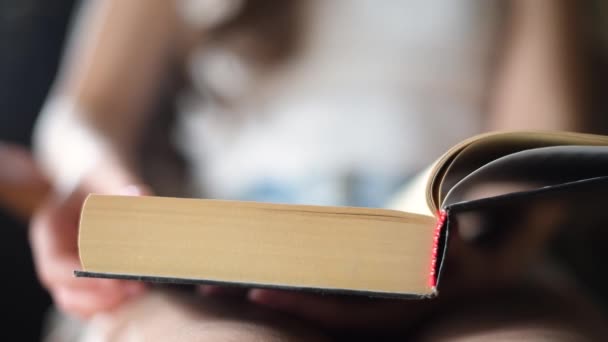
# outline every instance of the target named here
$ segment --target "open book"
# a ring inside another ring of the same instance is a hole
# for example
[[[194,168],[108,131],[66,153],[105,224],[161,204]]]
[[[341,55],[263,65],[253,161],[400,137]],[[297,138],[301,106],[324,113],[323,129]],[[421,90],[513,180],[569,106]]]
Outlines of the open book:
[[[593,202],[608,190],[608,137],[560,132],[498,132],[476,136],[458,144],[445,153],[402,194],[395,204],[395,210],[362,208],[272,204],[216,200],[90,195],[83,206],[79,235],[79,248],[82,270],[75,272],[77,276],[120,278],[162,282],[226,284],[276,288],[307,289],[328,292],[352,293],[390,297],[428,297],[436,295],[445,255],[450,245],[450,234],[461,234],[458,225],[468,225],[471,231],[497,238],[532,225],[560,225],[575,216],[589,217]],[[539,215],[551,216],[548,220],[538,220]]]

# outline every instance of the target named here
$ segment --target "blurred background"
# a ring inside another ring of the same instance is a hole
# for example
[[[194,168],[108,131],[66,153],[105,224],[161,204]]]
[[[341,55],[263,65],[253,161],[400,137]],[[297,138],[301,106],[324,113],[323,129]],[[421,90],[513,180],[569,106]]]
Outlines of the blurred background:
[[[2,279],[0,290],[3,304],[0,308],[0,315],[4,329],[0,333],[2,340],[14,336],[27,341],[36,341],[40,339],[43,317],[50,303],[50,298],[38,282],[34,270],[27,235],[27,212],[31,202],[28,194],[22,193],[21,186],[28,188],[33,185],[22,183],[27,181],[14,176],[23,172],[28,173],[29,166],[22,158],[21,150],[14,150],[14,146],[29,150],[33,125],[48,92],[56,73],[68,25],[76,1],[50,1],[0,1],[0,105],[2,109],[0,116],[0,179],[3,206],[0,210],[0,226],[3,234],[0,240]],[[38,184],[33,184],[34,188],[45,189]]]
[[[3,0],[0,5],[0,204],[2,281],[0,287],[3,304],[0,309],[3,328],[0,337],[19,335],[21,340],[39,340],[44,315],[50,304],[50,298],[36,278],[28,243],[28,219],[48,189],[45,178],[29,158],[34,124],[47,98],[56,76],[70,26],[81,1]],[[585,114],[586,122],[576,128],[580,131],[603,134],[608,133],[608,97],[605,93],[608,80],[608,7],[601,1],[554,1],[566,3],[568,17],[561,21],[567,54],[573,63],[568,65],[576,70],[570,89],[577,94],[577,112]],[[175,175],[183,173],[186,158],[164,143],[169,134],[162,130],[173,121],[173,113],[192,107],[192,97],[175,95],[183,87],[185,71],[181,71],[164,80],[153,102],[154,122],[147,127],[148,132],[141,145],[141,159],[148,163],[144,175],[160,194],[187,193]],[[240,6],[248,15],[219,28],[215,33],[220,37],[227,36],[237,49],[247,50],[248,39],[239,40],[238,30],[249,25],[256,29],[254,36],[260,46],[255,56],[268,60],[288,58],[296,38],[279,32],[289,32],[282,26],[292,26],[302,7],[285,4],[284,13],[267,18],[259,15],[274,5],[271,1],[252,1]],[[573,272],[584,280],[597,299],[607,304],[603,290],[608,284],[596,268],[605,258],[601,244],[607,233],[599,232],[594,235],[578,235],[570,233],[563,233],[553,245]],[[323,189],[311,196],[298,197],[276,187],[274,183],[259,184],[238,195],[244,199],[255,199],[364,205],[378,205],[378,198],[386,198],[386,190],[398,183],[372,183],[371,190],[367,179],[354,172],[347,178],[358,185],[349,188],[359,200],[343,201]],[[221,54],[209,55],[206,60],[205,73],[201,78],[211,84],[196,101],[207,101],[205,106],[229,103],[224,108],[234,109],[229,102],[240,94],[253,76],[237,72],[224,77],[226,63],[216,60]],[[430,13],[439,13],[437,18],[427,13],[422,19],[437,23],[429,25],[398,25],[399,17],[382,20],[390,11],[370,11],[377,16],[374,25],[392,24],[406,36],[421,34],[433,40],[433,28],[440,25],[442,11],[458,12],[458,5],[434,5]],[[377,35],[364,36],[359,30],[361,40],[371,44],[368,49],[383,48],[387,38],[379,34],[387,30],[378,29]],[[190,11],[209,11],[208,20],[214,21],[213,9],[227,7],[210,0],[206,6],[198,7],[188,0]],[[430,73],[420,76],[418,72],[416,82],[436,85],[441,83],[441,75]],[[425,97],[426,102],[438,101],[428,87],[413,96]],[[462,137],[456,135],[440,144],[430,154],[440,151]],[[342,72],[356,76],[366,64],[342,63],[355,69]],[[380,97],[363,104],[363,108],[383,109]],[[299,109],[313,111],[324,105],[308,108],[301,98],[297,101],[304,106],[288,108],[297,115]],[[232,190],[217,186],[210,193],[232,195]],[[197,168],[213,159],[197,160],[189,160]],[[496,43],[496,51],[507,49],[507,45]],[[508,6],[501,5],[498,11],[510,12]],[[519,103],[514,108],[524,108],[533,104]],[[480,39],[485,39],[482,32],[471,31]],[[430,32],[413,31],[417,28],[430,28]],[[475,66],[468,65],[467,71],[476,73]],[[328,13],[336,15],[336,9],[327,8]],[[212,171],[222,176],[223,168]],[[509,126],[525,129],[525,124]],[[187,20],[200,20],[194,14]],[[270,29],[265,20],[273,21]],[[463,44],[461,40],[447,44]],[[199,185],[210,179],[194,182]],[[534,15],[527,20],[536,21]],[[312,54],[310,58],[323,58]],[[402,71],[408,73],[407,64]],[[358,89],[351,94],[361,94]],[[265,39],[266,34],[274,38]]]

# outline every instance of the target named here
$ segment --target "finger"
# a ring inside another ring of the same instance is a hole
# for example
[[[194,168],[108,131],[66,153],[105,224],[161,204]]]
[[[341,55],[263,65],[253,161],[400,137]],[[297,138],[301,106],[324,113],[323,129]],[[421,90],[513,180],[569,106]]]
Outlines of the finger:
[[[291,292],[271,290],[254,289],[249,292],[248,298],[253,302],[274,309],[291,313],[305,319],[320,323],[323,325],[333,327],[345,327],[358,324],[370,314],[363,312],[358,312],[360,308],[347,301],[339,300],[331,296],[304,294],[306,293]]]
[[[321,295],[299,292],[258,289],[252,289],[247,296],[249,300],[260,305],[277,310],[287,312],[331,328],[350,328],[354,327],[361,328],[394,328],[398,326],[402,326],[404,321],[420,315],[428,309],[429,304],[402,300],[394,300],[359,298],[344,296]]]
[[[240,287],[236,287],[213,285],[202,285],[197,288],[197,290],[202,296],[219,297],[244,298],[247,293],[249,289]]]
[[[66,198],[51,200],[46,207],[40,209],[37,215],[32,220],[30,231],[30,239],[33,247],[34,256],[38,262],[43,265],[48,261],[62,258],[68,260],[72,259],[76,262],[79,260],[78,255],[77,243],[78,235],[78,222],[83,201],[86,195],[78,192],[74,192]],[[130,185],[119,192],[126,195],[141,195],[149,193],[149,189],[143,186],[135,185]],[[73,270],[80,267],[69,266]]]
[[[121,291],[95,291],[65,287],[60,287],[52,292],[53,298],[55,302],[61,310],[69,314],[78,316],[82,318],[87,318],[99,312],[111,310],[115,308],[129,299],[141,294],[141,292],[132,292],[125,289]]]
[[[59,288],[64,289],[68,288],[74,293],[96,293],[100,298],[107,297],[111,299],[118,295],[122,296],[126,293],[132,294],[143,291],[145,287],[143,283],[109,279],[80,278],[74,277],[74,271],[81,268],[77,247],[78,220],[82,203],[85,197],[83,193],[74,192],[67,197],[61,199],[56,196],[47,203],[45,207],[40,209],[32,221],[30,232],[30,237],[37,274],[42,284],[52,291]],[[66,306],[73,307],[87,306],[87,303],[81,304],[73,302],[73,296],[65,295],[66,290],[62,290],[62,296],[69,298],[65,300]],[[140,188],[131,188],[130,194],[145,192]],[[93,309],[99,305],[92,305]]]
[[[49,286],[55,286],[64,283],[71,286],[75,279],[73,274],[74,270],[80,269],[80,264],[77,247],[77,226],[78,212],[74,213],[66,208],[72,205],[75,195],[59,203],[51,200],[46,206],[39,211],[32,221],[30,229],[29,236],[36,268],[40,279],[43,284]]]
[[[318,296],[301,293],[275,290],[253,289],[248,293],[248,299],[253,302],[270,308],[288,312],[299,316],[306,319],[323,322],[332,325],[340,324],[341,317],[345,314],[352,316],[353,304],[346,302],[338,302],[332,297],[320,295]]]
[[[80,268],[77,251],[72,244],[76,244],[75,237],[69,236],[69,230],[64,234],[54,231],[57,229],[50,220],[49,215],[44,214],[39,217],[34,218],[30,231],[30,241],[36,270],[40,279],[43,284],[48,286],[53,283],[72,280],[74,270]]]
[[[74,274],[74,270],[80,270],[80,264],[77,259],[70,257],[60,257],[58,258],[49,258],[37,261],[36,266],[41,283],[49,288],[64,287],[93,290],[97,290],[118,291],[126,287],[134,291],[145,288],[145,284],[140,282],[123,280],[77,277]]]
[[[30,226],[30,240],[34,248],[34,252],[39,252],[47,257],[51,257],[68,253],[77,255],[77,244],[78,222],[80,210],[76,203],[82,204],[82,198],[76,198],[80,196],[75,194],[63,200],[56,199],[50,201],[44,207],[40,209],[32,219]]]
[[[76,227],[62,229],[61,218],[53,217],[55,212],[44,212],[33,219],[30,231],[30,241],[37,272],[42,283],[48,286],[52,284],[64,282],[74,282],[73,270],[80,269],[80,264],[78,256],[76,231]]]
[[[80,264],[77,260],[62,257],[62,258],[47,259],[39,262],[40,267],[38,267],[41,279],[45,285],[52,287],[62,286],[75,287],[103,288],[116,289],[120,287],[120,281],[112,279],[82,278],[79,278],[74,275],[74,271],[80,269]]]

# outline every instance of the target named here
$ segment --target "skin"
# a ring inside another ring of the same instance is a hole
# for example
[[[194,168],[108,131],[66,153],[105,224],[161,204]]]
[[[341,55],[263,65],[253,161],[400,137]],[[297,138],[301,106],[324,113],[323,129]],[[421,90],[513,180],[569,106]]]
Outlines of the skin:
[[[20,146],[7,143],[0,143],[0,164],[4,166],[0,171],[0,204],[11,213],[15,214],[20,219],[27,220],[48,191],[49,186],[47,180],[40,171],[28,150]]]
[[[146,0],[122,1],[118,0],[92,1],[86,2],[70,43],[61,71],[50,98],[67,98],[84,110],[71,113],[69,118],[73,124],[94,132],[97,142],[108,146],[99,156],[94,167],[80,173],[70,193],[54,192],[36,213],[31,224],[31,242],[39,278],[60,308],[69,314],[85,318],[114,309],[146,292],[144,285],[127,281],[73,278],[72,272],[79,267],[76,238],[79,207],[89,192],[139,194],[147,194],[134,161],[138,142],[160,84],[187,49],[188,31],[178,23],[172,1],[150,2]],[[579,102],[576,92],[571,91],[576,81],[576,58],[565,51],[569,48],[563,23],[570,8],[567,1],[512,1],[512,15],[507,24],[503,57],[498,65],[489,105],[488,129],[502,129],[535,128],[573,130],[579,129],[577,120],[572,119]],[[391,301],[367,301],[280,291],[253,289],[246,292],[207,288],[201,290],[206,296],[237,295],[256,305],[302,318],[324,328],[374,330],[401,329],[404,320],[420,317],[433,309],[436,303]],[[45,140],[38,142],[39,153],[56,162],[43,165],[53,184],[60,159],[69,157],[69,151],[44,149]],[[543,88],[542,94],[531,99],[529,94]],[[465,260],[470,252],[453,256]],[[54,113],[44,113],[52,119]]]

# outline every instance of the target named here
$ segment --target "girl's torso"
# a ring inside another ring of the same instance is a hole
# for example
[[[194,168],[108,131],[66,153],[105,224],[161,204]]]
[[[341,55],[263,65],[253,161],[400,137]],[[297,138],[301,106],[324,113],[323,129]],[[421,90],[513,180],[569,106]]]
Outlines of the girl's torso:
[[[220,44],[202,44],[191,52],[188,62],[188,71],[192,87],[184,91],[178,103],[179,123],[174,137],[190,162],[197,194],[208,197],[319,204],[380,206],[413,173],[430,163],[454,143],[482,130],[482,113],[498,21],[495,1],[428,1],[318,0],[305,2],[299,9],[297,43],[292,54],[268,68]]]

